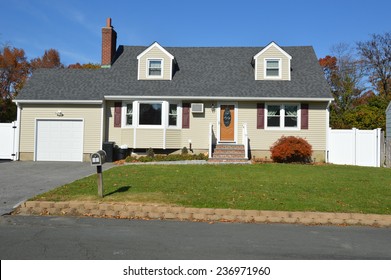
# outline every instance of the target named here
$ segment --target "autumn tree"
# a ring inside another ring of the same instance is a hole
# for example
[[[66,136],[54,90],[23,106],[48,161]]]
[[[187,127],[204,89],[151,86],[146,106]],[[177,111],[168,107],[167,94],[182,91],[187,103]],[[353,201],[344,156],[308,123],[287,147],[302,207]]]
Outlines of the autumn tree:
[[[344,117],[345,113],[353,109],[355,100],[361,95],[364,89],[362,85],[363,70],[361,61],[355,59],[349,47],[345,44],[340,44],[333,47],[333,56],[329,56],[319,59],[319,63],[323,69],[326,78],[330,86],[334,100],[331,106],[330,124],[332,128],[346,128],[350,125],[345,122]]]
[[[372,34],[370,40],[366,41],[358,42],[357,47],[358,52],[362,59],[365,65],[369,80],[375,89],[381,95],[386,95],[390,100],[391,96],[391,33],[388,32],[383,34]]]
[[[0,122],[10,122],[16,120],[16,107],[12,100],[16,97],[33,70],[40,68],[60,68],[64,67],[60,60],[60,55],[58,51],[54,49],[50,49],[45,51],[42,57],[34,58],[29,62],[26,57],[23,49],[19,49],[7,46],[5,46],[0,51],[0,81],[1,85],[0,92],[1,96],[0,101]]]
[[[39,57],[31,60],[31,66],[32,70],[34,70],[40,68],[62,68],[64,67],[60,59],[60,55],[58,51],[54,49],[48,49],[50,50],[45,50],[45,51],[42,57]]]
[[[71,64],[66,68],[73,69],[100,69],[101,67],[101,65],[100,64],[88,63],[84,64],[76,63],[75,64]]]
[[[1,94],[0,103],[0,122],[10,122],[16,120],[16,106],[11,102],[14,98],[22,88],[30,72],[30,65],[25,56],[24,50],[5,46],[0,51],[0,96]]]

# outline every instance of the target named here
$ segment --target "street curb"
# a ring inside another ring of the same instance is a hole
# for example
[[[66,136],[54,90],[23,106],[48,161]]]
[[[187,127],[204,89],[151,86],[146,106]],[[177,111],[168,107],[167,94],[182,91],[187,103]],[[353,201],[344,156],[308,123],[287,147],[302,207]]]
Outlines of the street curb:
[[[252,210],[222,209],[198,208],[190,208],[160,204],[120,203],[116,202],[110,203],[104,203],[89,201],[68,201],[64,202],[42,201],[25,201],[12,213],[15,215],[52,215],[83,216],[128,219],[149,219],[172,220],[213,222],[265,223],[281,223],[315,225],[358,225],[384,227],[391,227],[391,215],[373,214],[345,213],[313,212],[298,212],[276,211]]]

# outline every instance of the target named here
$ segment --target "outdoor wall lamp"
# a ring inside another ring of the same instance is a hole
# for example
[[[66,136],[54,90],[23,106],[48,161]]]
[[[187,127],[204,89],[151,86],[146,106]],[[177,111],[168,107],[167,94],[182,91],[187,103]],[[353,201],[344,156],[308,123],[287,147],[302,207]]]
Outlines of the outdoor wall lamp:
[[[213,102],[211,105],[211,111],[214,112],[215,112],[215,105]]]
[[[61,110],[60,110],[55,113],[58,117],[63,117],[64,115]]]

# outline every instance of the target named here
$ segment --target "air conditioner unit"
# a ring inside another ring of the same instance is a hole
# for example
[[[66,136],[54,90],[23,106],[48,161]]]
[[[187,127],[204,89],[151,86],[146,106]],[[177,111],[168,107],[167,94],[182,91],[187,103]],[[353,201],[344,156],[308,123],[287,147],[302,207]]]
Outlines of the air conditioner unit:
[[[202,103],[191,103],[191,112],[194,113],[203,113],[204,111],[204,104]]]

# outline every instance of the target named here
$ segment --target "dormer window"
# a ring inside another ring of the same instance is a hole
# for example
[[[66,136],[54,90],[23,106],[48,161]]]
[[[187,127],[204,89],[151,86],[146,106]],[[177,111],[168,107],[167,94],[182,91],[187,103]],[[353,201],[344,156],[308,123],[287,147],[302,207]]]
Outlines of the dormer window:
[[[151,77],[162,77],[162,60],[160,59],[149,59],[148,62],[148,76]]]
[[[266,66],[265,71],[265,77],[268,78],[279,78],[281,77],[280,74],[281,73],[280,68],[280,64],[281,60],[279,59],[266,59],[265,62]]]
[[[255,80],[291,80],[291,61],[292,57],[285,51],[275,43],[271,42],[270,44],[265,47],[258,53],[253,57],[253,63]]]
[[[173,74],[173,69],[175,57],[162,47],[156,42],[147,48],[141,53],[137,56],[138,64],[138,69],[137,80],[172,80]]]

